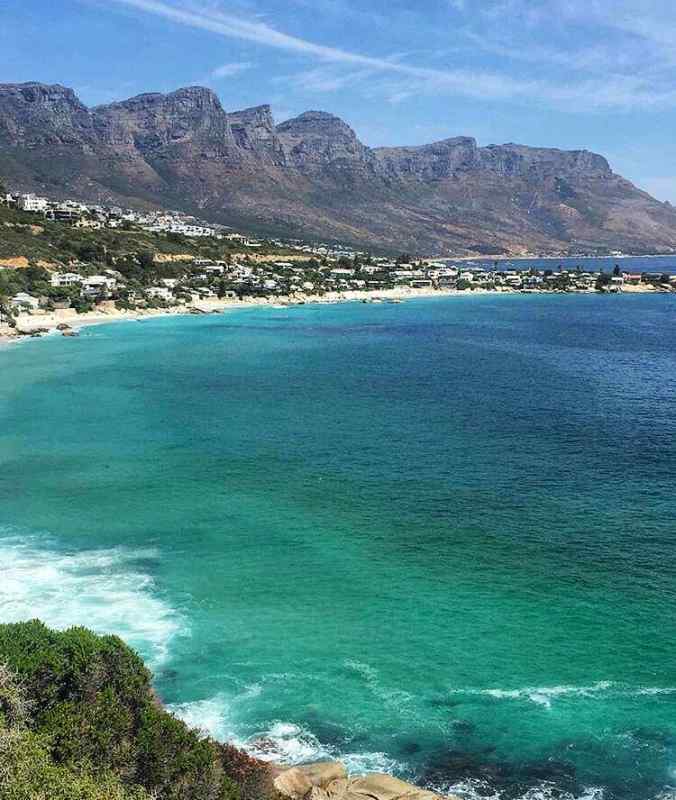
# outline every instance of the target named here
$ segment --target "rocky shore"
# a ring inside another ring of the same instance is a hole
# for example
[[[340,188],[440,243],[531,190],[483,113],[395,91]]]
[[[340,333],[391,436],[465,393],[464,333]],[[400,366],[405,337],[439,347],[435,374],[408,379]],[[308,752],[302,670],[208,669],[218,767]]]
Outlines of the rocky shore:
[[[374,773],[361,776],[349,776],[345,767],[341,762],[323,762],[289,768],[275,768],[274,787],[281,796],[290,800],[441,800],[440,796],[430,791],[422,789],[386,774]],[[447,797],[447,800],[458,800],[458,797]]]

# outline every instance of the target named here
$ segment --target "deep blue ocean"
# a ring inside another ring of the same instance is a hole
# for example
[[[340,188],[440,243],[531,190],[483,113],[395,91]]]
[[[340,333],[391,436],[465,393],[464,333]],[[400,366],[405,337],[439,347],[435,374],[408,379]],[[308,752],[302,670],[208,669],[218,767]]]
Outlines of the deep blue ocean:
[[[352,769],[384,770],[473,799],[674,800],[676,791],[676,295],[482,295],[381,304],[248,309],[204,317],[179,317],[89,327],[79,337],[32,340],[0,350],[0,622],[38,617],[54,626],[81,624],[125,637],[153,668],[158,692],[175,713],[222,739],[239,742],[265,757],[289,762],[342,756]]]

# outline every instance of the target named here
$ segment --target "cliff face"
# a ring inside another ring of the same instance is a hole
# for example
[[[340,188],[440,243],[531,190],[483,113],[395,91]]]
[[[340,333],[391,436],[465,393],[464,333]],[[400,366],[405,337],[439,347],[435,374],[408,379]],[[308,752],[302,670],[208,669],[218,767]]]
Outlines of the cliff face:
[[[269,105],[228,113],[211,90],[194,86],[168,94],[145,94],[125,101],[88,110],[67,87],[32,84],[0,85],[0,172],[8,181],[28,189],[75,195],[101,201],[157,203],[196,212],[213,220],[275,233],[337,239],[370,246],[417,252],[517,252],[522,248],[545,250],[610,246],[639,251],[676,248],[676,210],[652,198],[613,172],[603,157],[587,151],[563,151],[510,144],[479,147],[473,138],[458,137],[419,147],[367,148],[345,122],[332,115],[314,110],[275,126]]]

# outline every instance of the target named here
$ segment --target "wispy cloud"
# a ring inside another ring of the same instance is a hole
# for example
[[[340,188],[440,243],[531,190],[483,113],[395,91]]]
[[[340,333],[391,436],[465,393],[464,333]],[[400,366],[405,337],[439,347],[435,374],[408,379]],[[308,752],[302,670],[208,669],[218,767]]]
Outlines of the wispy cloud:
[[[231,77],[239,74],[250,69],[254,66],[252,62],[234,62],[224,64],[214,69],[210,74],[210,78],[216,80]]]
[[[110,0],[111,4],[133,8],[162,17],[176,23],[208,31],[223,36],[253,42],[265,46],[317,57],[326,61],[355,64],[380,70],[385,69],[397,69],[396,65],[387,60],[323,45],[278,31],[265,22],[247,20],[215,10],[207,10],[192,6],[179,5],[158,0]]]
[[[486,24],[477,34],[467,27],[467,41],[478,48],[477,36],[487,38],[484,47],[505,58],[519,59],[519,47],[523,52],[520,60],[553,65],[559,68],[547,77],[541,72],[523,75],[518,71],[490,71],[483,66],[442,69],[412,64],[393,56],[382,57],[331,46],[285,33],[256,18],[250,19],[180,0],[108,0],[109,5],[123,6],[160,17],[177,24],[315,59],[325,65],[319,70],[305,70],[287,78],[296,88],[309,92],[334,91],[361,83],[361,89],[370,92],[377,88],[395,104],[418,94],[453,95],[485,100],[511,100],[570,111],[653,109],[676,106],[675,81],[662,79],[659,64],[649,71],[631,68],[635,61],[628,59],[625,63],[610,50],[573,49],[533,44],[526,40],[508,44],[485,35],[492,27]],[[665,52],[676,42],[676,25],[661,25],[654,14],[637,17],[640,8],[637,0],[495,0],[484,4],[478,17],[485,22],[498,19],[513,22],[509,30],[518,33],[521,27],[543,35],[551,29],[552,19],[562,25],[602,25],[655,44]],[[457,13],[473,17],[471,3],[449,0]],[[234,65],[225,64],[219,78],[242,71]],[[562,74],[563,68],[584,73],[571,80],[569,74]],[[660,1],[643,0],[655,11]],[[344,67],[355,68],[346,75]]]

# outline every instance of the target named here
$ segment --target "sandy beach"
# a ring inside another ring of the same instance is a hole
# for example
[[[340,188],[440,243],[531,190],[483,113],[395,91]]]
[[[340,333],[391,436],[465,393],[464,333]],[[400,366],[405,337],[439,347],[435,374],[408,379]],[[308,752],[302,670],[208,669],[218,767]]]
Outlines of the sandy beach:
[[[461,295],[472,293],[449,290],[436,290],[403,288],[368,292],[358,291],[335,292],[318,295],[303,295],[262,298],[247,298],[243,300],[221,299],[207,299],[193,304],[157,309],[142,309],[131,311],[110,308],[79,314],[73,309],[63,309],[41,313],[23,313],[16,316],[16,329],[0,325],[0,344],[15,342],[37,333],[44,335],[60,332],[59,326],[66,326],[75,331],[88,326],[123,321],[143,320],[154,317],[218,313],[230,310],[259,306],[283,307],[301,304],[333,304],[343,302],[390,300],[404,300],[416,297]]]
[[[251,297],[242,300],[222,299],[207,299],[195,304],[156,309],[141,309],[130,311],[108,308],[80,314],[73,309],[62,309],[49,312],[22,313],[16,316],[16,329],[0,324],[0,345],[6,345],[36,335],[47,335],[61,333],[65,326],[75,332],[84,327],[114,322],[140,320],[164,316],[221,313],[225,311],[259,306],[282,307],[305,304],[333,304],[347,302],[394,302],[427,297],[459,297],[492,294],[520,294],[524,292],[509,289],[493,290],[480,289],[466,290],[401,287],[387,290],[330,292],[320,295],[300,295],[258,298]],[[642,284],[624,286],[623,293],[660,293],[654,287]],[[542,290],[530,290],[532,294],[552,294]],[[587,294],[592,292],[578,292]]]

